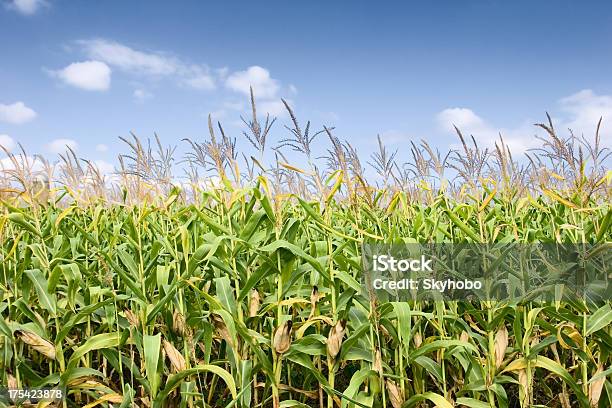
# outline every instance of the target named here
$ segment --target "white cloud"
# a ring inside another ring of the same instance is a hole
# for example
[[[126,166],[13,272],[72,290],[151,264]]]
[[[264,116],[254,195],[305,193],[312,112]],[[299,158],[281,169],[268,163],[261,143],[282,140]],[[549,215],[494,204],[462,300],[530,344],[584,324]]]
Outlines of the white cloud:
[[[13,0],[8,2],[7,6],[8,8],[16,11],[21,14],[26,15],[32,15],[36,13],[40,8],[44,6],[48,6],[48,3],[44,0]]]
[[[393,145],[402,143],[405,144],[407,143],[412,139],[408,133],[400,131],[396,129],[391,129],[381,133],[380,136],[384,144],[389,145]],[[371,144],[379,144],[376,138],[370,138]]]
[[[144,89],[137,89],[133,91],[133,96],[137,101],[142,102],[146,100],[150,99],[154,96],[153,95],[152,93]]]
[[[115,172],[115,166],[112,164],[103,160],[96,160],[92,162],[92,163],[102,175],[107,175],[111,174]]]
[[[12,124],[22,124],[32,120],[37,116],[36,112],[30,108],[26,106],[23,102],[19,101],[9,105],[4,104],[0,104],[0,122],[6,122]]]
[[[250,88],[252,85],[256,103],[257,111],[262,114],[268,113],[271,116],[280,116],[287,113],[284,105],[278,96],[280,88],[279,82],[275,79],[271,78],[269,71],[259,66],[251,66],[247,70],[234,72],[228,76],[225,82],[225,86],[229,89],[250,96]],[[229,110],[236,110],[241,111],[245,109],[245,104],[241,102],[234,103],[230,102],[225,102],[224,107]],[[286,100],[290,105],[294,105],[292,100]],[[292,85],[289,90],[291,93]]]
[[[62,69],[53,73],[66,83],[72,86],[89,91],[104,91],[109,89],[111,80],[111,70],[106,63],[99,61],[85,61],[71,64]]]
[[[0,171],[9,171],[25,168],[26,172],[31,174],[35,174],[44,170],[44,164],[39,158],[31,156],[24,156],[23,154],[19,154],[11,157],[6,157],[0,160]]]
[[[564,128],[569,128],[573,130],[577,136],[582,134],[588,139],[594,137],[598,120],[603,117],[600,133],[603,141],[612,142],[612,95],[597,95],[591,89],[586,89],[564,98],[559,101],[560,108],[564,112],[565,120],[562,124]]]
[[[178,71],[180,63],[175,58],[169,57],[159,54],[141,52],[119,43],[102,39],[78,41],[84,47],[86,52],[91,58],[103,61],[112,66],[128,71],[157,75],[169,75]]]
[[[193,182],[189,180],[184,179],[174,178],[172,181],[173,184],[179,186],[184,189],[189,190],[194,188],[199,188],[204,190],[208,190],[212,188],[217,188],[222,186],[221,179],[217,176],[210,176],[206,177],[201,177]]]
[[[242,101],[232,101],[228,100],[223,102],[222,107],[214,111],[210,112],[206,112],[202,115],[207,118],[209,113],[215,121],[228,118],[229,115],[235,116],[235,112],[242,112],[245,108],[246,104]],[[238,121],[239,125],[242,125],[242,122]]]
[[[515,128],[508,128],[496,127],[490,124],[470,109],[466,108],[449,108],[440,112],[436,117],[438,124],[442,130],[455,134],[454,125],[458,128],[466,138],[472,135],[481,148],[493,148],[499,140],[499,135],[501,134],[505,143],[513,153],[522,153],[531,148],[537,147],[541,143],[533,137],[537,132],[531,121],[527,121]]]
[[[15,168],[14,164],[11,160],[10,158],[6,157],[1,159],[0,160],[0,172],[4,171],[5,170],[14,170]]]
[[[106,144],[98,144],[95,146],[95,150],[98,152],[107,152],[109,148],[108,147]]]
[[[5,148],[6,150],[11,151],[16,145],[15,141],[8,135],[4,134],[0,134],[0,146]]]
[[[174,77],[181,84],[200,90],[210,90],[215,88],[215,79],[206,65],[190,64],[183,61],[176,57],[158,52],[146,52],[134,49],[126,45],[117,42],[104,39],[80,40],[79,43],[90,58],[102,61],[111,66],[133,75],[147,75],[159,77]]]
[[[336,122],[340,120],[340,115],[333,111],[324,111],[316,110],[312,112],[319,117],[328,127],[333,126]]]
[[[215,72],[220,81],[224,81],[227,77],[229,72],[229,68],[227,67],[223,67],[215,70]]]
[[[195,89],[202,90],[210,90],[215,89],[216,85],[214,80],[212,76],[206,73],[201,73],[201,74],[191,77],[184,79],[183,82],[186,85]]]
[[[478,132],[487,128],[483,119],[474,113],[471,109],[465,108],[447,108],[438,114],[437,117],[438,122],[443,129],[455,132],[453,126],[457,126],[460,130],[464,131],[469,129],[469,132],[480,133]]]
[[[272,78],[271,78],[269,70],[259,66],[250,66],[247,70],[234,72],[228,77],[225,84],[229,89],[249,95],[249,89],[252,85],[255,97],[266,99],[276,98],[279,87],[278,81]]]
[[[223,105],[226,109],[238,111],[242,111],[244,108],[245,104],[241,101],[225,101]]]
[[[228,114],[227,110],[223,109],[218,109],[218,110],[210,112],[210,115],[213,121],[219,121],[226,118]],[[203,115],[207,118],[209,114],[207,113]]]
[[[264,114],[268,113],[271,116],[279,116],[283,115],[287,113],[286,108],[283,103],[279,100],[275,100],[269,101],[263,100],[265,101],[257,101],[256,104],[257,111]],[[291,100],[286,100],[289,104],[293,109],[293,104]]]
[[[450,108],[442,111],[437,115],[437,121],[442,130],[454,133],[453,124],[457,126],[465,136],[473,135],[479,145],[483,147],[493,147],[495,142],[499,140],[499,134],[501,133],[505,142],[514,153],[521,153],[542,144],[534,135],[543,135],[543,131],[533,126],[534,120],[526,120],[516,127],[507,128],[495,126],[479,116],[469,108]],[[553,117],[553,124],[561,136],[566,137],[568,128],[573,130],[576,136],[584,135],[589,140],[593,139],[598,121],[602,117],[602,126],[600,131],[602,143],[609,145],[612,140],[612,95],[599,95],[589,89],[585,89],[563,98],[557,102],[560,109],[558,116]]]
[[[87,56],[93,60],[101,61],[111,67],[133,75],[145,75],[156,79],[171,78],[181,85],[195,89],[208,91],[216,89],[218,83],[224,83],[227,89],[248,95],[250,85],[254,89],[256,97],[263,99],[275,99],[280,89],[280,82],[272,77],[267,69],[260,66],[250,66],[245,70],[231,73],[227,67],[211,69],[205,64],[194,64],[171,54],[157,51],[143,51],[115,41],[100,38],[96,39],[82,40],[76,42]],[[292,84],[287,87],[287,92],[292,95],[297,95],[297,88]]]
[[[47,150],[52,153],[61,154],[66,152],[68,147],[71,149],[76,151],[78,147],[78,144],[74,139],[60,138],[52,141],[46,145]]]

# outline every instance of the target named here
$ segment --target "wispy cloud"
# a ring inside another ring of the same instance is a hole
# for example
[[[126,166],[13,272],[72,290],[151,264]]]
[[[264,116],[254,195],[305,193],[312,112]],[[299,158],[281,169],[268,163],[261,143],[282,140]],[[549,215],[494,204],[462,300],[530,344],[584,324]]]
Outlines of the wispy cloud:
[[[379,134],[383,143],[386,145],[390,145],[405,144],[412,140],[411,136],[406,132],[401,131],[396,129],[391,129],[384,131]],[[377,139],[373,138],[370,141],[372,145],[376,144],[378,143]]]
[[[6,7],[10,10],[15,11],[23,15],[29,16],[37,13],[40,9],[44,7],[49,6],[48,2],[44,0],[11,0],[6,3]]]
[[[193,88],[197,90],[202,90],[207,91],[216,89],[216,84],[215,80],[213,76],[208,70],[195,65],[190,67],[188,75],[185,75],[181,82],[182,85]]]
[[[601,136],[603,141],[612,142],[612,95],[599,95],[589,89],[585,89],[567,97],[560,99],[559,104],[566,119],[562,126],[571,129],[582,134],[586,137],[592,137],[595,133],[597,124],[600,118],[602,118]]]
[[[5,122],[11,124],[23,124],[28,122],[34,119],[38,115],[35,111],[27,106],[23,102],[19,101],[12,104],[0,104],[0,122]]]
[[[46,148],[49,152],[57,154],[61,154],[66,152],[68,148],[69,148],[75,151],[78,149],[78,144],[76,140],[64,138],[60,138],[52,141],[46,145]]]
[[[249,96],[249,87],[253,87],[259,112],[277,116],[286,113],[280,97],[287,95],[294,98],[297,94],[297,88],[292,84],[284,86],[279,79],[273,78],[269,70],[257,65],[250,66],[243,70],[231,71],[226,67],[211,69],[208,65],[201,63],[193,63],[184,58],[168,52],[147,50],[142,48],[136,48],[117,41],[101,38],[74,41],[78,50],[90,60],[83,62],[75,62],[62,69],[48,72],[69,85],[92,91],[101,91],[109,89],[111,84],[111,75],[121,74],[132,77],[135,89],[131,92],[135,101],[143,102],[154,97],[150,90],[158,85],[150,82],[164,80],[169,81],[179,87],[207,91],[215,90],[226,100],[234,99],[236,93]],[[215,109],[215,116],[220,118],[230,111],[241,111],[247,108],[242,102],[238,107],[225,104]]]
[[[333,111],[328,111],[314,110],[313,113],[315,115],[321,120],[329,127],[333,127],[340,118],[339,114]]]
[[[134,99],[139,102],[143,102],[149,99],[153,98],[153,94],[145,89],[143,89],[139,88],[139,89],[134,90],[133,95]]]
[[[101,174],[106,176],[110,175],[116,171],[114,166],[113,164],[103,160],[96,160],[91,163],[95,166],[95,167]]]
[[[210,90],[215,88],[215,79],[208,66],[201,64],[194,64],[186,62],[175,56],[166,53],[138,50],[121,43],[104,39],[77,40],[77,42],[88,57],[105,63],[124,72],[134,75],[143,75],[160,78],[169,77],[176,79],[181,84],[203,90]]]
[[[9,151],[11,151],[16,145],[16,144],[13,138],[12,138],[8,135],[4,134],[0,134],[0,146]]]
[[[281,100],[262,100],[257,105],[257,109],[261,112],[269,114],[271,116],[279,116],[283,115],[287,113],[286,108]],[[287,103],[293,108],[294,105],[292,100],[286,99]]]
[[[155,53],[149,53],[136,50],[117,42],[101,39],[95,39],[91,40],[82,40],[77,42],[83,46],[85,53],[92,58],[100,60],[125,71],[155,75],[170,75],[175,73],[180,69],[181,63],[175,58]]]

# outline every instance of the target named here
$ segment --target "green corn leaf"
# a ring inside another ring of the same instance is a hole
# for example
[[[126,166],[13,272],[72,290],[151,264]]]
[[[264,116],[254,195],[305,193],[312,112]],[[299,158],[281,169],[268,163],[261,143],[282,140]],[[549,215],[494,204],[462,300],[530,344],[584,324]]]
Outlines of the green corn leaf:
[[[233,398],[237,399],[237,390],[235,381],[229,372],[222,368],[215,365],[201,365],[182,371],[169,377],[163,390],[161,390],[153,402],[153,408],[161,408],[165,406],[166,397],[178,386],[179,386],[182,380],[190,376],[204,372],[209,372],[221,378],[225,383]]]
[[[487,403],[473,398],[472,398],[461,397],[456,400],[457,405],[461,406],[465,406],[471,408],[490,408],[490,404]]]
[[[612,322],[612,309],[610,304],[606,304],[590,316],[587,321],[586,335],[590,335],[590,334],[609,326]]]
[[[57,315],[57,305],[56,294],[48,292],[48,283],[42,272],[37,269],[24,271],[28,277],[32,282],[36,291],[40,303],[43,308],[50,312],[51,316],[54,317]]]
[[[161,347],[161,336],[159,333],[155,335],[144,335],[142,339],[144,355],[146,376],[149,382],[151,391],[151,395],[154,399],[157,395],[158,390],[161,383],[161,375],[158,369],[160,359]]]
[[[453,405],[447,401],[444,397],[438,394],[431,392],[424,392],[426,393],[415,395],[406,401],[402,407],[409,408],[413,407],[420,403],[426,400],[430,400],[433,403],[440,408],[453,408]]]
[[[67,366],[68,368],[72,368],[76,367],[82,357],[91,352],[97,350],[116,347],[119,345],[121,337],[120,333],[113,332],[111,333],[104,333],[93,336],[89,338],[80,346],[74,351],[69,360]]]

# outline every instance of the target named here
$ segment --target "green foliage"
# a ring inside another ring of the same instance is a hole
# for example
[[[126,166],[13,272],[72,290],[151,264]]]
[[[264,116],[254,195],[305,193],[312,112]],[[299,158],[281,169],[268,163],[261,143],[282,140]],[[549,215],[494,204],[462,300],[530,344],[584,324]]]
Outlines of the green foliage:
[[[386,242],[610,242],[610,206],[591,201],[569,205],[559,191],[552,200],[496,196],[485,190],[470,203],[455,203],[441,193],[427,205],[413,203],[402,192],[376,199],[390,206],[373,205],[367,200],[338,201],[329,193],[323,203],[295,197],[267,195],[260,187],[235,189],[226,183],[197,204],[185,204],[171,196],[164,205],[59,207],[53,206],[4,207],[0,215],[0,368],[2,385],[66,387],[70,406],[91,403],[164,407],[171,406],[329,406],[446,407],[611,406],[611,310],[609,302],[603,306],[581,301],[551,304],[514,304],[506,302],[377,302],[361,287],[361,244],[375,240]],[[274,346],[276,330],[289,327],[290,350],[278,352]],[[56,349],[53,361],[40,352],[42,346]],[[343,188],[342,176],[337,175],[334,190]],[[17,336],[27,330],[33,337]]]

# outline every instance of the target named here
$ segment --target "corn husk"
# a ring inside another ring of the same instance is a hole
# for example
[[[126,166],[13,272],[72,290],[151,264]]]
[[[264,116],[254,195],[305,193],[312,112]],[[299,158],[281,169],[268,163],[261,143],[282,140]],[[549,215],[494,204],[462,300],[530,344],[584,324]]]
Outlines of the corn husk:
[[[564,388],[560,394],[559,393],[559,398],[562,408],[571,408],[571,405],[569,397],[567,392]]]
[[[18,330],[14,332],[20,339],[22,341],[28,345],[33,349],[44,355],[46,357],[52,360],[56,360],[56,351],[54,345],[48,341],[44,339],[37,334],[33,332],[25,330]]]
[[[320,296],[319,293],[318,286],[314,285],[311,292],[311,296],[310,299],[311,305],[315,305],[318,301]]]
[[[212,283],[209,279],[209,281],[206,281],[204,285],[203,290],[206,294],[207,293],[211,290],[210,289]]]
[[[128,309],[127,308],[124,312],[126,318],[131,326],[136,327],[140,326],[139,325],[139,319],[137,315],[135,313]]]
[[[378,373],[380,376],[383,373],[382,360],[380,349],[377,348],[375,354],[374,362],[373,365],[372,369]]]
[[[413,341],[415,346],[415,348],[419,348],[421,346],[422,342],[422,337],[420,333],[418,332],[416,332],[413,337]]]
[[[122,403],[124,398],[122,395],[115,393],[111,394],[107,394],[100,399],[104,399],[105,401],[117,404],[121,404]]]
[[[224,340],[233,348],[233,340],[222,317],[218,315],[213,313],[211,315],[211,319],[215,328],[216,335]]]
[[[292,340],[292,321],[288,320],[276,329],[274,337],[274,342],[273,340],[275,350],[278,354],[282,354],[288,351],[290,347]]]
[[[527,373],[525,369],[520,369],[518,372],[518,379],[520,387],[519,391],[519,395],[521,402],[522,407],[529,407],[529,386],[528,382]]]
[[[604,384],[605,384],[606,376],[602,376],[589,384],[588,392],[588,396],[591,407],[597,407],[601,396]],[[600,364],[594,375],[594,376],[599,374],[603,372],[603,365]]]
[[[10,389],[17,389],[18,387],[17,379],[11,374],[7,374],[7,388]]]
[[[184,316],[180,311],[176,310],[175,310],[173,314],[173,323],[172,327],[174,332],[182,337],[184,337],[188,334],[188,330],[185,317]]]
[[[170,361],[171,365],[172,372],[176,373],[182,371],[186,369],[186,363],[184,358],[182,354],[168,341],[164,339],[163,342],[163,348],[165,353]]]
[[[311,310],[310,312],[309,319],[310,319],[315,316],[316,310],[316,305],[319,299],[319,293],[318,288],[315,284],[312,289],[310,299]]]
[[[327,342],[327,351],[331,358],[335,358],[339,354],[340,350],[342,344],[346,326],[346,321],[341,320],[336,323],[330,331]]]
[[[84,406],[83,408],[92,408],[99,405],[104,402],[107,402],[113,404],[121,404],[123,401],[123,396],[119,394],[115,393],[110,393],[112,394],[106,394],[102,396],[97,400],[89,404]]]
[[[257,316],[259,309],[261,301],[261,299],[259,293],[256,289],[252,289],[251,296],[249,306],[249,317],[253,317]]]
[[[85,375],[87,376],[82,376],[70,379],[67,383],[66,385],[70,387],[76,387],[83,384],[88,383],[95,380],[97,378],[93,376],[89,376]]]
[[[508,332],[505,326],[502,326],[497,332],[495,336],[494,344],[495,362],[497,368],[499,368],[503,362],[505,355],[506,350],[508,346]]]
[[[386,383],[386,387],[388,392],[389,400],[393,408],[401,408],[404,402],[404,398],[401,392],[400,387],[393,381],[387,378]]]

